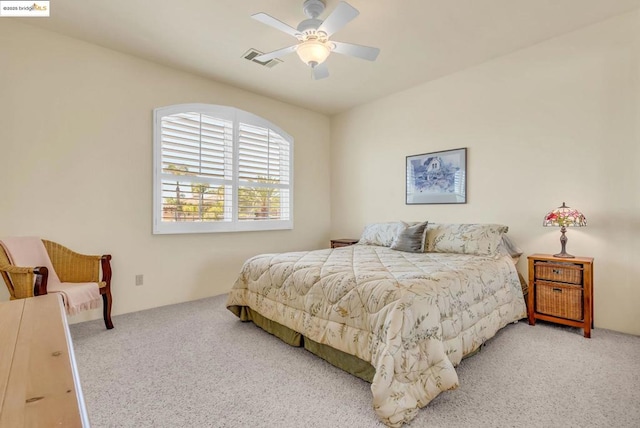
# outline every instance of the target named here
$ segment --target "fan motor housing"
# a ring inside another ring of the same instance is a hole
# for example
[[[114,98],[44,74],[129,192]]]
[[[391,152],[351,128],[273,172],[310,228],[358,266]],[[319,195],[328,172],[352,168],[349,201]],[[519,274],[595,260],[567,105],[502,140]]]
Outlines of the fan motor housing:
[[[297,26],[297,30],[301,33],[308,36],[308,35],[315,34],[317,29],[319,28],[323,21],[318,19],[312,18],[304,20]]]
[[[303,11],[305,15],[312,19],[316,18],[323,13],[325,8],[325,4],[324,0],[305,0],[303,4]]]

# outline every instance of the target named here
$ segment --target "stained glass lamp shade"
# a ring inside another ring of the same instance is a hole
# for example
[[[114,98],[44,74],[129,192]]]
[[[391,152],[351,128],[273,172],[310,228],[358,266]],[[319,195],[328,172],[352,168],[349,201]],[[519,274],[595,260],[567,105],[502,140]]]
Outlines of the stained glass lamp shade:
[[[554,257],[565,258],[572,258],[576,257],[566,252],[566,243],[568,239],[565,234],[566,232],[566,227],[582,227],[587,225],[585,216],[578,210],[566,206],[564,201],[562,205],[546,214],[542,226],[549,227],[553,226],[560,227],[561,235],[560,241],[561,243],[561,252],[557,254],[554,254]]]

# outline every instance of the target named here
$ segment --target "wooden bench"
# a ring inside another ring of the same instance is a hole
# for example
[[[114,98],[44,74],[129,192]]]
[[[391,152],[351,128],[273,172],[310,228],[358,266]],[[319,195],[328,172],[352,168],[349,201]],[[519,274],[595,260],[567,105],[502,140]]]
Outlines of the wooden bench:
[[[0,427],[89,427],[89,423],[74,357],[71,339],[60,295],[56,293],[52,294],[0,303]]]

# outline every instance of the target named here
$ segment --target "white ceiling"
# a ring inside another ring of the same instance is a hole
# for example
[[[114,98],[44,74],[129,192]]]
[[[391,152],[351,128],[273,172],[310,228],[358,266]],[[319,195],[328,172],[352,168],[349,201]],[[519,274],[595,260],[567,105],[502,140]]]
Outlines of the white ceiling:
[[[379,47],[382,51],[374,63],[333,53],[327,60],[331,76],[325,80],[312,81],[310,71],[293,53],[283,58],[284,62],[272,68],[266,68],[241,57],[250,48],[267,52],[294,44],[296,39],[250,18],[253,13],[264,12],[294,27],[304,18],[301,0],[55,0],[50,2],[51,18],[23,18],[23,22],[197,74],[205,77],[326,114],[334,114],[352,107],[454,72],[640,7],[639,0],[348,0],[361,14],[333,36],[334,40]],[[339,0],[326,0],[327,8],[321,19],[333,10]]]

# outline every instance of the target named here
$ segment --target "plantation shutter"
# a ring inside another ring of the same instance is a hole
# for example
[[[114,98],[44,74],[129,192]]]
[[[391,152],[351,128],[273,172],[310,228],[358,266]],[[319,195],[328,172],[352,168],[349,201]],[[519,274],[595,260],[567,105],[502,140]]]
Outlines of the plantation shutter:
[[[240,122],[239,126],[238,161],[238,210],[239,220],[245,221],[252,220],[289,220],[290,196],[289,189],[290,181],[290,144],[281,136],[269,129]]]
[[[194,112],[189,112],[164,116],[161,121],[161,148],[163,221],[231,221],[231,191],[233,164],[233,122]]]
[[[218,119],[198,113],[181,113],[162,118],[162,164],[163,172],[172,173],[172,168],[187,171],[187,175],[224,179],[231,179],[231,173],[232,135],[233,125],[231,121]]]

